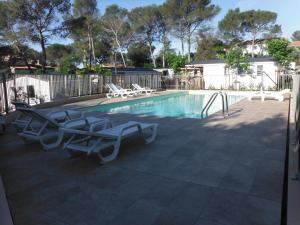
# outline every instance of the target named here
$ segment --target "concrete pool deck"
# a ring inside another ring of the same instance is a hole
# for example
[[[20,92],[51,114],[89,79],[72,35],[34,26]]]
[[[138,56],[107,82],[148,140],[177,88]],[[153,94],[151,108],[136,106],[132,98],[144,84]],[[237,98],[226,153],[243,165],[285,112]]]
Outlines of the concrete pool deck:
[[[84,155],[74,158],[69,158],[67,153],[59,149],[44,152],[39,144],[24,145],[10,127],[5,135],[0,136],[0,169],[15,225],[63,225],[111,224],[130,225],[274,225],[280,224],[280,216],[288,108],[288,102],[267,101],[263,102],[242,100],[230,107],[230,117],[224,120],[217,114],[203,120],[150,117],[140,117],[136,115],[92,113],[98,115],[105,115],[116,124],[130,120],[154,122],[160,123],[157,140],[151,145],[145,145],[137,140],[128,140],[123,143],[118,159],[103,166],[99,165],[97,157]]]

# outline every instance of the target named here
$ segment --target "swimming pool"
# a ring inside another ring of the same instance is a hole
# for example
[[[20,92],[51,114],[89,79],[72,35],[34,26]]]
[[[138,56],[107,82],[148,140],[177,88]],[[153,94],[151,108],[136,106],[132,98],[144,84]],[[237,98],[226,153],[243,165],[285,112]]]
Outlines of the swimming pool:
[[[180,93],[174,93],[165,95],[139,99],[121,102],[106,104],[86,108],[83,110],[90,112],[122,113],[145,115],[146,116],[172,117],[187,118],[201,118],[201,112],[207,102],[212,94],[182,92]],[[213,104],[208,112],[208,116],[222,109],[221,98],[220,95]],[[238,95],[228,95],[228,104],[231,105],[245,97]]]

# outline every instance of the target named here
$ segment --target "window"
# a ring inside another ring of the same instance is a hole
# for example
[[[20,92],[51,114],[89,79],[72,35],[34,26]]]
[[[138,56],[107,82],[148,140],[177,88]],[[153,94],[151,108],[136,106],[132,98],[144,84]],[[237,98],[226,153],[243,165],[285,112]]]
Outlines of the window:
[[[27,88],[27,94],[29,98],[35,98],[35,93],[34,86],[32,85],[28,85]]]
[[[263,72],[263,65],[257,65],[257,76],[261,76]]]

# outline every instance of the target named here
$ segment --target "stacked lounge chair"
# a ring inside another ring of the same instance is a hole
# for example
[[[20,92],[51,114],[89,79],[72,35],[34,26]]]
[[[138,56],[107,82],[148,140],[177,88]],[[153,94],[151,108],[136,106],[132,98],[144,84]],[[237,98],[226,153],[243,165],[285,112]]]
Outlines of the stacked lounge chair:
[[[27,122],[24,128],[17,134],[21,137],[26,141],[39,141],[44,149],[50,149],[58,147],[61,143],[64,137],[64,133],[58,128],[67,128],[72,129],[87,130],[94,123],[102,123],[104,128],[110,127],[110,121],[106,119],[94,117],[81,117],[77,119],[74,119],[61,122],[58,122],[48,116],[41,113],[33,109],[27,108],[19,108],[18,110],[22,112],[22,113],[30,118],[29,122]]]
[[[110,84],[107,84],[107,86],[109,89],[109,93],[105,94],[107,95],[107,98],[118,97],[126,98],[128,97],[132,97],[138,94],[138,92],[136,91],[134,91],[130,89],[124,89],[119,86],[116,85],[112,83],[108,83]]]
[[[88,154],[96,153],[100,159],[100,162],[103,164],[113,160],[116,158],[119,152],[121,142],[123,139],[131,137],[137,134],[141,138],[148,144],[154,141],[156,137],[158,124],[154,123],[149,124],[147,123],[143,123],[132,121],[113,127],[99,130],[97,123],[88,131],[74,130],[76,129],[61,128],[60,130],[71,135],[71,137],[62,147],[72,153],[75,152],[83,152]],[[107,155],[103,155],[103,150],[107,149],[112,147],[112,151]],[[150,136],[146,138],[146,132],[150,130]]]
[[[16,110],[20,112],[20,114],[15,120],[12,124],[15,128],[18,131],[22,131],[24,128],[30,121],[32,117],[27,113],[25,114],[23,113],[24,111],[18,109],[27,109],[38,110],[33,108],[28,104],[24,102],[13,102],[11,103],[15,106]],[[83,117],[83,113],[79,111],[75,110],[65,110],[61,111],[53,111],[46,114],[49,118],[54,120],[57,122],[64,122],[68,120],[74,119],[78,119]]]
[[[154,92],[157,91],[152,89],[151,89],[147,87],[141,87],[139,84],[135,83],[136,84],[132,84],[133,88],[133,90],[137,91],[139,94],[143,94],[150,95]]]
[[[285,99],[290,97],[290,91],[289,89],[285,89],[279,92],[264,92],[262,91],[254,94],[248,97],[249,101],[252,101],[254,99],[260,98],[262,102],[263,101],[266,99],[273,99],[277,100],[281,102]]]

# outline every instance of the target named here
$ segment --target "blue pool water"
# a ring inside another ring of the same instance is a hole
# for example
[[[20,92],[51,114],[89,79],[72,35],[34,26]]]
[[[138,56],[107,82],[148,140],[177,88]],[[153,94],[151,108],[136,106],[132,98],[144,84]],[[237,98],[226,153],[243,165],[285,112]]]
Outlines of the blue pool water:
[[[119,113],[137,114],[144,115],[166,117],[194,118],[201,118],[201,112],[211,95],[207,94],[190,94],[186,92],[181,93],[177,93],[161,96],[157,96],[148,98],[131,100],[131,101],[120,102],[96,106],[90,107],[84,109],[85,111],[94,112]],[[208,112],[208,116],[209,115],[218,111],[222,109],[221,99],[220,95],[213,104]],[[243,96],[233,95],[228,95],[228,101],[229,105],[230,105],[244,98]]]

